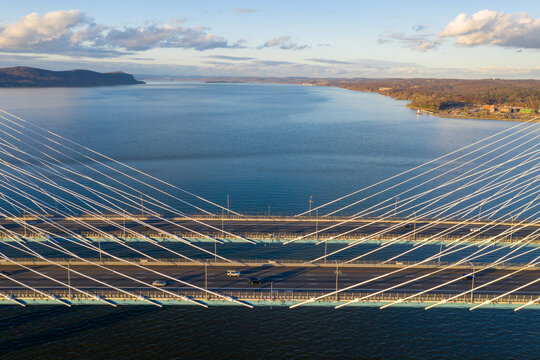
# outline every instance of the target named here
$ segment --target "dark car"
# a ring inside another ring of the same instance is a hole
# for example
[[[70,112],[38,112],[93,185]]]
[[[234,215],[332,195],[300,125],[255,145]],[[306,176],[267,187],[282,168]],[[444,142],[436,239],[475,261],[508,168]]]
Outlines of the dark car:
[[[249,284],[253,285],[258,284],[263,284],[264,281],[261,279],[256,277],[252,277],[250,278],[249,279]]]
[[[10,273],[6,271],[0,271],[0,275],[5,276],[10,276]]]
[[[472,280],[474,276],[471,274],[463,273],[462,276],[463,278],[468,280]]]

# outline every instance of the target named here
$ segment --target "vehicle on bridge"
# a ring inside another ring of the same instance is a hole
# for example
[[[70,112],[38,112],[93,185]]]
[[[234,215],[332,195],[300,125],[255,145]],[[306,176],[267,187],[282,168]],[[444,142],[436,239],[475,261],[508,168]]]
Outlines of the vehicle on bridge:
[[[158,287],[165,287],[167,284],[167,282],[162,280],[157,280],[153,281],[152,285]]]
[[[0,271],[0,275],[5,276],[10,276],[10,273],[6,271]]]
[[[230,277],[240,277],[241,273],[240,271],[234,270],[227,270],[227,276]]]
[[[259,285],[264,283],[265,282],[261,279],[257,277],[252,277],[250,278],[249,279],[249,284],[254,285]]]

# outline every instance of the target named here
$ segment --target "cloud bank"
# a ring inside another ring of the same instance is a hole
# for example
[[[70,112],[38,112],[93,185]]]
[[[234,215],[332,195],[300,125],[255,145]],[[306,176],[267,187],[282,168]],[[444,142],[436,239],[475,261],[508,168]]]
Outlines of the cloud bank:
[[[132,54],[136,51],[147,50],[155,48],[173,48],[194,49],[200,51],[219,48],[243,48],[243,41],[231,43],[223,38],[209,33],[207,28],[201,27],[189,27],[181,26],[174,22],[170,24],[153,24],[143,27],[132,27],[116,28],[98,24],[78,10],[60,10],[41,15],[36,13],[32,13],[21,18],[18,22],[0,27],[0,52],[37,53],[69,55],[95,57],[112,57]]]
[[[469,17],[463,13],[459,15],[452,21],[447,26],[440,34],[440,38],[456,38],[457,44],[462,46],[495,45],[509,47],[540,49],[540,18],[534,19],[528,14],[523,12],[512,14],[508,14],[491,10],[481,10]]]
[[[393,33],[382,36],[378,39],[378,44],[393,43],[398,44],[403,46],[408,47],[416,51],[423,52],[436,48],[439,44],[439,40],[433,39],[433,35],[427,34],[415,33],[413,34],[397,33]]]
[[[423,52],[437,48],[444,40],[454,38],[458,46],[469,47],[483,45],[494,45],[504,47],[517,48],[540,49],[540,18],[534,19],[528,14],[523,12],[511,14],[489,10],[480,10],[469,17],[463,13],[447,24],[443,30],[437,35],[424,32],[426,27],[422,25],[413,26],[413,32],[408,34],[403,32],[382,34],[378,40],[379,44],[391,43],[398,44],[416,51]]]

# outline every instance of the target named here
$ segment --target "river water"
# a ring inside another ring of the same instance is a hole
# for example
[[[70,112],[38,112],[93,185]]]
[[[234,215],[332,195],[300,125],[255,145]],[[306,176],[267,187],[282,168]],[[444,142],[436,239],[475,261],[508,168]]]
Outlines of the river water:
[[[515,125],[509,122],[456,119],[441,119],[424,115],[418,116],[401,102],[375,94],[352,92],[343,89],[263,84],[151,83],[140,86],[69,89],[0,89],[0,108],[173,184],[224,205],[228,196],[231,210],[254,213],[298,213],[308,209],[310,196],[315,206],[418,165]],[[540,358],[540,314],[534,311],[434,309],[429,311],[409,308],[354,308],[338,310],[327,308],[263,308],[251,310],[232,307],[218,307],[204,310],[188,307],[157,309],[142,306],[113,309],[98,307],[34,307],[23,309],[7,306],[0,308],[0,353],[6,359],[220,359],[298,359],[321,358],[358,359],[423,358],[440,359],[467,358]]]

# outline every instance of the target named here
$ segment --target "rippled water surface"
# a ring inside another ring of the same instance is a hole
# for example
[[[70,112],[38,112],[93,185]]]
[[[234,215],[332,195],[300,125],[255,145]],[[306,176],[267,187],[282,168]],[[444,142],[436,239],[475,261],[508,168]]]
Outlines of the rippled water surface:
[[[231,209],[249,212],[295,213],[307,210],[310,195],[319,204],[417,165],[514,125],[506,122],[441,119],[425,116],[418,117],[401,102],[374,94],[352,92],[340,89],[279,85],[172,83],[152,83],[145,86],[79,89],[0,89],[0,107],[35,123],[181,187],[223,204],[229,194]],[[113,309],[98,307],[33,307],[25,309],[6,306],[0,308],[0,354],[7,359],[306,359],[315,358],[362,359],[413,358],[421,359],[490,358],[504,359],[540,358],[540,313],[533,311],[483,310],[391,308],[382,311],[375,308],[350,308],[337,311],[329,308],[260,308],[252,310],[232,307],[216,307],[205,310],[189,307],[159,309],[145,306]],[[272,256],[277,258],[279,249],[272,247]]]

